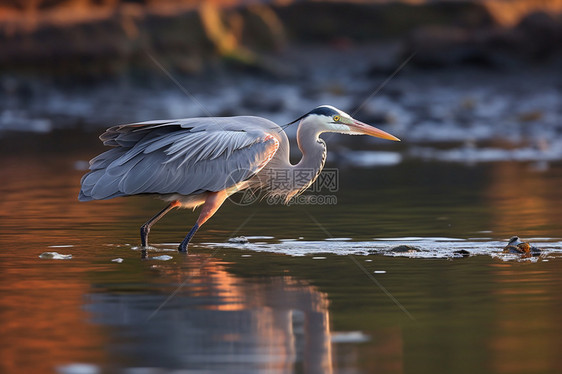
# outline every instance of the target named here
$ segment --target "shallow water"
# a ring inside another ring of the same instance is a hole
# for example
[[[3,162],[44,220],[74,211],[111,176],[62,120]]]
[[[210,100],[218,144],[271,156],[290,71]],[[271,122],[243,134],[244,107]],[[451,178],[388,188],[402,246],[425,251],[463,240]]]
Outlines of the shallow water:
[[[402,372],[511,373],[562,372],[562,260],[562,164],[540,165],[521,162],[493,162],[469,166],[450,163],[405,161],[392,166],[354,169],[334,163],[339,172],[337,191],[319,191],[337,197],[336,204],[279,206],[264,202],[241,206],[229,201],[198,233],[188,255],[178,254],[175,248],[197,216],[189,211],[173,211],[152,229],[149,260],[140,260],[138,226],[163,206],[158,200],[138,197],[80,204],[76,199],[84,162],[101,149],[93,134],[57,133],[2,139],[0,154],[0,312],[0,371],[4,373],[41,372],[120,372],[167,373],[179,369],[206,372],[398,373]],[[511,235],[518,235],[544,250],[541,256],[528,258],[500,253]],[[403,244],[418,248],[416,252],[396,253],[390,249]],[[71,259],[39,258],[45,252],[73,255]],[[249,243],[230,243],[229,238],[247,236]],[[462,248],[471,254],[466,258],[454,253]]]

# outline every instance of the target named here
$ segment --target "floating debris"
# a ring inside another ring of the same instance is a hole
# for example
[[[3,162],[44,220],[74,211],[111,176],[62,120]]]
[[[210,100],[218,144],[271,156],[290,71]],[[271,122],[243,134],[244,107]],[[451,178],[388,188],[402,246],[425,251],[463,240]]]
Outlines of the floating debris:
[[[60,254],[57,252],[44,252],[38,256],[40,257],[38,258],[45,259],[65,260],[71,259],[72,257],[72,255],[70,254],[66,255]]]
[[[173,259],[173,257],[168,255],[159,255],[161,256],[156,256],[149,259],[155,260],[166,261]]]
[[[116,259],[112,259],[111,262],[121,263],[125,260],[122,258],[114,258]]]
[[[241,236],[237,237],[233,237],[228,239],[228,243],[243,244],[249,243],[249,240],[244,236]]]
[[[531,245],[527,242],[522,242],[518,236],[513,236],[510,240],[508,244],[504,249],[503,252],[506,253],[520,254],[536,256],[540,255],[541,251],[540,249]]]

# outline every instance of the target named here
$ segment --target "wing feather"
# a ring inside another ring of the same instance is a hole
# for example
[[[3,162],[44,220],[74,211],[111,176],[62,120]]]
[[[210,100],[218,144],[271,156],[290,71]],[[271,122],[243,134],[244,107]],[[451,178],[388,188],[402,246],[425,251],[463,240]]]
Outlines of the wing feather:
[[[96,157],[90,163],[90,172],[81,179],[82,187],[79,198],[83,201],[146,193],[191,195],[207,191],[217,191],[227,188],[250,178],[268,162],[279,146],[279,140],[271,135],[269,129],[275,129],[279,127],[268,120],[255,117],[233,117],[163,121],[153,121],[129,125],[113,126],[99,138],[107,145],[116,147]]]

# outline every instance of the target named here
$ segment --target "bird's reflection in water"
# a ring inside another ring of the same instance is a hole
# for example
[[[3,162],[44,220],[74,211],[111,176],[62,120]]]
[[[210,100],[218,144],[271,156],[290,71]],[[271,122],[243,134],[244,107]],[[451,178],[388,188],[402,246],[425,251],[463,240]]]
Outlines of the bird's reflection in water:
[[[125,293],[114,290],[90,294],[88,307],[93,317],[94,323],[109,326],[110,342],[107,348],[112,361],[123,367],[155,367],[168,369],[215,370],[222,372],[264,372],[279,373],[299,371],[314,373],[332,373],[332,364],[327,296],[314,287],[288,276],[251,280],[242,279],[226,271],[224,266],[210,259],[200,270],[195,264],[192,271],[180,274],[177,267],[162,265],[155,267],[164,276],[170,278],[170,287],[166,287],[166,292],[142,293]],[[190,262],[203,264],[206,260],[197,256],[190,256]],[[166,299],[187,279],[170,300]]]

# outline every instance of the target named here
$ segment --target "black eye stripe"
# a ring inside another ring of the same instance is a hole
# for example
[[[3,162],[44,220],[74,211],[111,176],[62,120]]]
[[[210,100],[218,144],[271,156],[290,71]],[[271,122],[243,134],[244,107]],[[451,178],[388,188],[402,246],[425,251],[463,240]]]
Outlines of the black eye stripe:
[[[338,115],[339,113],[333,109],[332,109],[328,107],[322,106],[317,108],[316,108],[308,113],[309,114],[325,115],[326,116],[331,117],[335,115]]]
[[[335,116],[339,117],[338,118],[337,122],[335,121],[331,123],[342,123],[341,120],[342,117],[338,111],[331,108],[327,106],[321,106],[314,109],[306,114],[287,124],[283,126],[283,129],[291,125],[300,121],[308,116],[313,114],[326,116],[332,118],[333,121]]]

